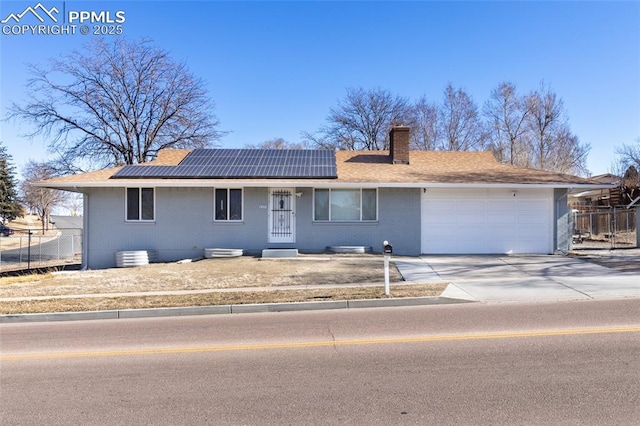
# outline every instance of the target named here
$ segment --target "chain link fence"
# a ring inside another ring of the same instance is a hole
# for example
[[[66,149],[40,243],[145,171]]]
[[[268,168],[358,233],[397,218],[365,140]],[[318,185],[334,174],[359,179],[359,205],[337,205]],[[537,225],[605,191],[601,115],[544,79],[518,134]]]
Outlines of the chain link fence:
[[[75,228],[70,229],[57,229],[52,233],[44,235],[37,235],[40,233],[23,233],[0,237],[0,272],[50,267],[55,268],[81,263],[82,243],[82,230]]]
[[[605,211],[585,213],[575,213],[573,219],[573,238],[574,248],[590,248],[594,246],[593,248],[633,248],[637,247],[637,219],[635,209],[627,209],[623,207],[620,207]]]

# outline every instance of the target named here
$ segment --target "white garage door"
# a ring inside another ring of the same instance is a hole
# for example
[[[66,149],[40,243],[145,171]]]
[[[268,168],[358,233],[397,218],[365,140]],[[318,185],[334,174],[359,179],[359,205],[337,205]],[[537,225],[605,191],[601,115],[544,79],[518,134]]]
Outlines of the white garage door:
[[[421,237],[423,254],[493,254],[504,253],[545,254],[552,253],[553,230],[552,225],[553,207],[552,203],[553,195],[552,190],[504,190],[498,189],[468,190],[430,189],[423,191],[421,204],[422,212]]]

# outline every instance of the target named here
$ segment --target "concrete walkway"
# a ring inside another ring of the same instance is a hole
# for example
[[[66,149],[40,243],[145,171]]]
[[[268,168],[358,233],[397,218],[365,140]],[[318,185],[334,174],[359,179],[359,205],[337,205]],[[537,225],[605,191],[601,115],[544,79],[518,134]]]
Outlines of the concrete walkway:
[[[484,302],[530,301],[548,301],[632,297],[640,297],[640,275],[635,273],[624,273],[576,258],[561,256],[426,256],[416,259],[397,259],[396,264],[406,281],[442,281],[450,283],[441,297]]]

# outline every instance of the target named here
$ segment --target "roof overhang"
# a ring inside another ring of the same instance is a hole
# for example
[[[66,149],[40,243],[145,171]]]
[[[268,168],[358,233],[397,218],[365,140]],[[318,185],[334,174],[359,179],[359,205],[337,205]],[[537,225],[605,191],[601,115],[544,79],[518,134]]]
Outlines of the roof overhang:
[[[571,191],[585,191],[597,189],[607,189],[615,186],[604,184],[576,184],[560,182],[556,183],[493,183],[489,182],[483,183],[449,183],[427,182],[350,182],[330,180],[301,179],[291,180],[263,180],[223,179],[197,179],[187,180],[181,179],[177,180],[171,179],[119,179],[100,182],[53,182],[49,183],[45,181],[35,183],[36,186],[75,192],[83,192],[87,189],[99,188],[152,187],[160,188],[171,187],[200,188],[218,187],[222,186],[232,188],[255,187],[261,188],[266,187],[303,187],[326,188],[445,188],[457,189],[492,188],[498,189],[502,188],[509,189],[539,189],[543,188],[564,189]]]

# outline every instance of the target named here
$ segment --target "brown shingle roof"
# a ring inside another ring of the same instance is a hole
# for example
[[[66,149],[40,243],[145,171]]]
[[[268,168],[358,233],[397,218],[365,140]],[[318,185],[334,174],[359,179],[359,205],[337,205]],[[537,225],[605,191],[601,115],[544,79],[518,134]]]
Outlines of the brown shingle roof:
[[[564,184],[574,183],[581,184],[594,184],[594,181],[575,176],[502,164],[497,161],[491,152],[411,151],[409,165],[391,164],[387,151],[373,152],[337,151],[336,156],[339,180],[352,182],[425,183],[456,184],[551,184],[555,183]]]
[[[51,179],[44,181],[48,184],[55,184],[59,183],[64,184],[78,184],[103,182],[107,181],[123,167],[121,166],[95,171],[80,174],[70,175]],[[182,161],[191,150],[187,149],[169,149],[165,150],[160,150],[156,158],[152,162],[138,164],[141,165],[177,165]]]
[[[300,186],[317,183],[361,184],[365,183],[378,184],[529,184],[567,186],[584,185],[599,185],[596,181],[575,176],[502,164],[495,160],[492,152],[411,151],[410,156],[410,164],[392,164],[387,151],[336,151],[337,179],[324,180],[314,179],[310,180],[298,179],[285,181]],[[116,181],[109,178],[122,168],[116,167],[98,171],[47,180],[46,185],[51,187],[92,186],[99,184],[113,183],[113,187],[131,184],[130,180],[119,179]],[[161,150],[155,160],[144,165],[178,165],[190,151],[185,149]],[[239,182],[254,182],[259,183],[278,182],[282,184],[283,180],[263,179],[256,180],[230,179],[210,179],[209,181],[218,183]],[[165,183],[174,182],[178,186],[185,185],[189,180],[161,180]]]
[[[151,165],[176,165],[180,163],[186,156],[186,155],[192,151],[189,149],[167,149],[159,151],[157,157],[153,161],[149,163],[144,163]]]

